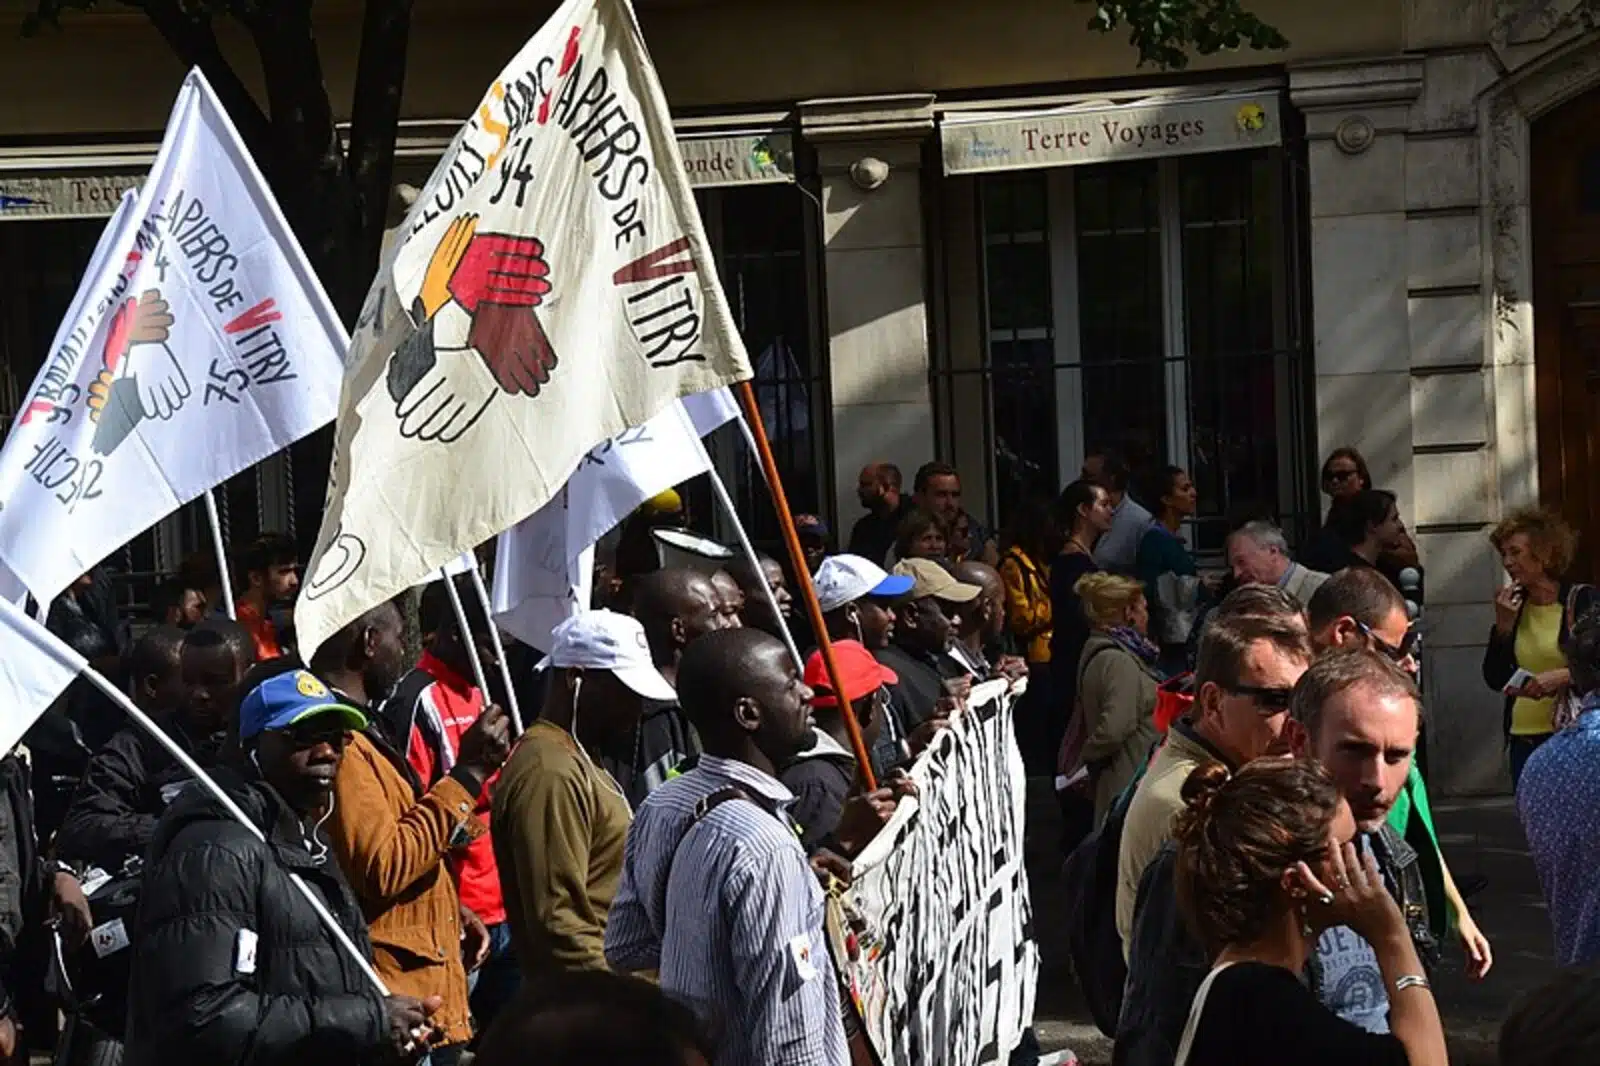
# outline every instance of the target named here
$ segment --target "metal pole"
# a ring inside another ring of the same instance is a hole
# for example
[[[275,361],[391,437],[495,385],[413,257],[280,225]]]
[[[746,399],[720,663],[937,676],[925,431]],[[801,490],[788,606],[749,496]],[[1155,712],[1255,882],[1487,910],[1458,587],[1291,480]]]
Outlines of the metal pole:
[[[483,693],[486,703],[490,695],[485,672],[470,628],[461,598],[451,575],[444,573],[443,578],[462,640],[468,653],[473,670],[475,682]]]
[[[714,492],[733,525],[740,545],[755,574],[761,579],[762,592],[776,619],[781,617],[781,612],[772,589],[762,576],[759,558],[738,514],[734,503],[714,464],[707,459],[707,468]],[[798,668],[803,672],[804,660],[787,625],[782,627],[784,640]]]
[[[229,619],[237,619],[230,575],[216,501],[212,490],[208,489],[203,493],[206,512],[211,530],[214,550],[220,578],[220,585],[225,609]]]
[[[499,631],[493,620],[492,603],[475,558],[474,564],[469,572],[479,602],[489,626],[489,636],[499,662],[501,676],[506,689],[514,735],[520,737],[524,730],[518,698],[513,684],[508,662]],[[485,697],[489,696],[486,688]]]

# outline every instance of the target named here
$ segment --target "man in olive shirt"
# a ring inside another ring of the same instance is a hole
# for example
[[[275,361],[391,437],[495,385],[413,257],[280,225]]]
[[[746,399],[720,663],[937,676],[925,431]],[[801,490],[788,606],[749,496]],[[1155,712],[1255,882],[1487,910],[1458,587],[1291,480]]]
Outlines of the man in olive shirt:
[[[587,754],[633,736],[645,699],[672,700],[675,693],[652,663],[643,628],[631,618],[600,609],[564,621],[552,635],[550,691],[542,718],[532,724],[505,765],[493,799],[492,834],[516,956],[527,981],[570,969],[605,969],[604,936],[606,921],[622,869],[624,844],[632,813],[618,783]]]

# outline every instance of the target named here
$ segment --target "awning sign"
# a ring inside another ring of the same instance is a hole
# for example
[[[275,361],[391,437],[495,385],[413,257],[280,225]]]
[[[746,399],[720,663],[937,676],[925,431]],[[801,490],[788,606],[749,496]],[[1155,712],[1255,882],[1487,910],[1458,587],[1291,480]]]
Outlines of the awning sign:
[[[1282,142],[1280,97],[1273,91],[1256,93],[1144,99],[1128,103],[1089,104],[1017,114],[947,117],[941,127],[944,168],[947,174],[974,173],[1075,165],[1142,158],[1196,154],[1277,145]]]
[[[681,136],[678,141],[690,185],[695,188],[794,182],[794,153],[791,133],[775,132]],[[114,174],[90,173],[67,175],[0,176],[0,221],[28,218],[41,219],[95,218],[111,216],[125,190],[138,187],[144,179],[144,172]]]
[[[794,163],[792,141],[790,134],[773,132],[764,134],[680,137],[678,143],[690,185],[697,188],[734,185],[794,182]]]
[[[144,179],[144,173],[111,175],[103,174],[61,176],[0,177],[0,220],[12,218],[85,218],[106,217],[112,215],[126,190],[138,187]]]

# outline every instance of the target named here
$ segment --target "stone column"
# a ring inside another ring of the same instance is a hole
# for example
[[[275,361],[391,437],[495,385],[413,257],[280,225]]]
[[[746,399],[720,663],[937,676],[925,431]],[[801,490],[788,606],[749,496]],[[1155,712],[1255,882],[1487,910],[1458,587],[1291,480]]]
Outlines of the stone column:
[[[1407,289],[1407,222],[1405,198],[1405,138],[1410,106],[1421,90],[1421,64],[1412,58],[1304,65],[1290,69],[1291,101],[1305,114],[1309,157],[1316,398],[1319,460],[1335,447],[1354,444],[1369,460],[1375,485],[1395,491],[1409,520],[1414,500]]]
[[[822,183],[824,257],[835,486],[841,548],[861,510],[854,493],[858,472],[868,462],[885,459],[901,467],[908,484],[916,468],[934,457],[934,420],[929,384],[929,334],[926,295],[927,264],[921,190],[922,148],[934,128],[932,95],[910,94],[879,97],[811,100],[799,104],[802,136],[816,148]]]

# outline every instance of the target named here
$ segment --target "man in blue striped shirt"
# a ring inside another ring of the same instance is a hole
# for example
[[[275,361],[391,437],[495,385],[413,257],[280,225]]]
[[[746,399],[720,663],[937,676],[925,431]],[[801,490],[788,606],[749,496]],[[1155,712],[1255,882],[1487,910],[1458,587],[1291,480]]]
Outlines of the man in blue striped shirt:
[[[658,971],[662,990],[705,1011],[724,1038],[713,1066],[847,1066],[849,1055],[842,1023],[839,986],[823,929],[824,898],[785,806],[794,798],[777,777],[780,767],[816,741],[809,705],[812,695],[780,641],[753,628],[712,632],[689,646],[678,667],[678,695],[700,735],[705,751],[696,768],[653,791],[638,812],[628,834],[622,878],[604,937],[609,965],[622,972]]]

